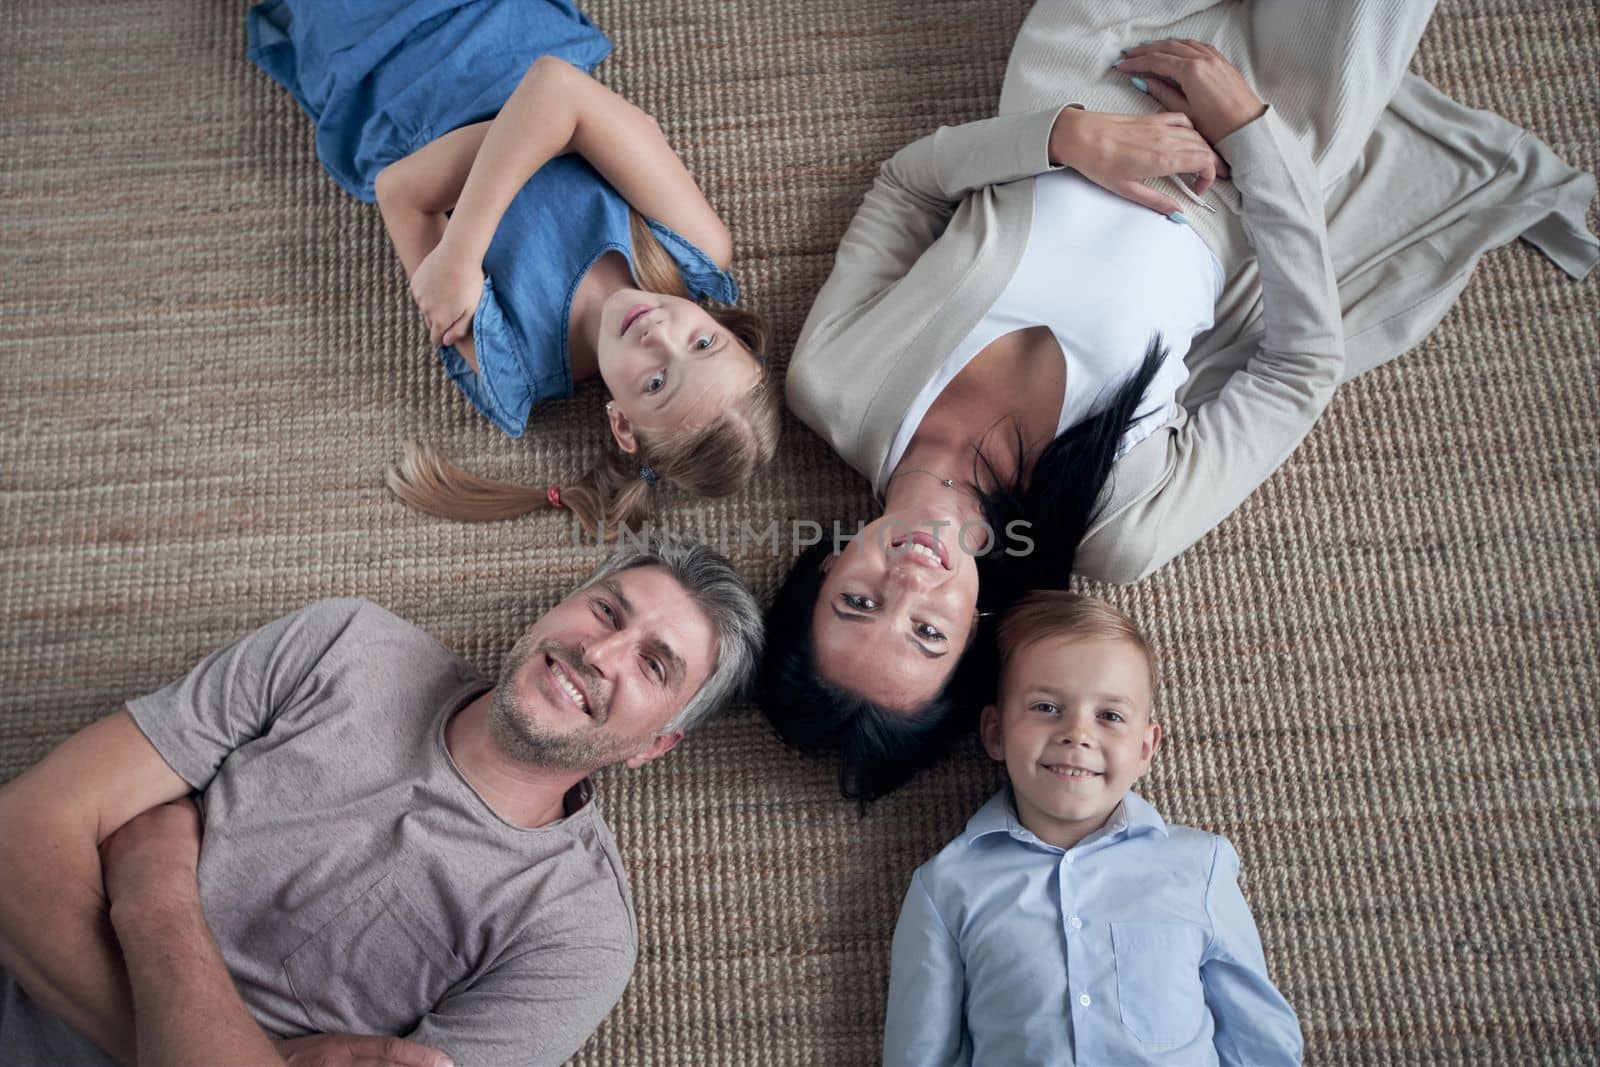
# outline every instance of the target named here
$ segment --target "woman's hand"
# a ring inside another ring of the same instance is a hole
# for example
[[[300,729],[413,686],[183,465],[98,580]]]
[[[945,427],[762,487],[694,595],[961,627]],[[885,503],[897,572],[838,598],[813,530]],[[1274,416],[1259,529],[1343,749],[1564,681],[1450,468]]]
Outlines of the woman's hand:
[[[1202,194],[1215,182],[1220,160],[1186,115],[1175,113],[1152,115],[1125,115],[1068,108],[1060,112],[1050,134],[1049,153],[1052,163],[1071,167],[1103,188],[1165,215],[1182,210],[1183,204],[1141,183],[1145,178],[1195,174],[1194,192]]]
[[[424,258],[412,276],[410,290],[427,326],[430,344],[434,346],[454,344],[470,332],[474,314],[482,295],[484,276],[481,266],[454,254],[447,237]]]
[[[1115,65],[1118,70],[1128,75],[1155,75],[1145,79],[1149,94],[1169,111],[1189,116],[1196,131],[1213,145],[1265,113],[1266,107],[1237,70],[1216,48],[1197,40],[1171,39],[1152,42],[1127,50],[1127,58]]]

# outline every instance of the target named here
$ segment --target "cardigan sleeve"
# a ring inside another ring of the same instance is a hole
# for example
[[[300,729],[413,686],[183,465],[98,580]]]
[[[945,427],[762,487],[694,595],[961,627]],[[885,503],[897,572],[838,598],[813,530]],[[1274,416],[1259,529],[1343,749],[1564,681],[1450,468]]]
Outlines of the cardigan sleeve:
[[[1076,570],[1084,576],[1122,584],[1147,576],[1194,543],[1242,503],[1299,445],[1328,403],[1344,368],[1345,351],[1339,300],[1327,244],[1320,188],[1307,150],[1270,110],[1220,142],[1217,149],[1230,163],[1233,181],[1243,199],[1242,227],[1258,259],[1261,284],[1261,330],[1235,343],[1234,363],[1242,366],[1215,396],[1134,447],[1114,467],[1106,508],[1079,549]]]
[[[1060,106],[1028,113],[1004,116],[940,129],[904,147],[884,163],[840,242],[832,272],[816,298],[791,359],[791,371],[821,346],[849,345],[849,327],[887,291],[901,281],[942,232],[963,199],[976,190],[1037,175],[1053,169],[1048,152],[1049,136]]]

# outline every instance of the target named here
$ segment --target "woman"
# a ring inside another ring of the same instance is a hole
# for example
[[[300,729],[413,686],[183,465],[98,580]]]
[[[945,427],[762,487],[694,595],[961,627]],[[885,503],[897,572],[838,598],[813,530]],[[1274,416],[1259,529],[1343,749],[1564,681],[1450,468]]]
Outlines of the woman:
[[[1523,233],[1580,277],[1596,256],[1581,219],[1594,185],[1502,119],[1458,107],[1404,71],[1429,13],[1426,4],[1171,5],[1047,1],[1029,13],[1008,67],[999,118],[939,130],[889,159],[851,224],[791,358],[787,391],[794,410],[876,487],[885,513],[839,551],[821,545],[796,563],[770,614],[760,702],[779,733],[797,747],[840,751],[842,791],[867,801],[900,785],[938,752],[974,702],[980,609],[998,609],[1027,586],[1065,587],[1072,573],[1126,583],[1155,570],[1218,523],[1287,457],[1318,417],[1339,381],[1405,350],[1438,321],[1483,250]]]
[[[654,484],[664,480],[706,497],[731,494],[774,454],[781,418],[780,400],[763,367],[768,332],[760,318],[736,307],[729,234],[651,118],[587,75],[610,51],[610,42],[570,1],[415,0],[364,5],[359,13],[309,0],[270,0],[249,12],[250,57],[289,90],[317,125],[317,154],[336,181],[355,198],[378,204],[426,327],[451,378],[484,415],[513,438],[523,434],[531,409],[548,398],[570,395],[575,381],[599,376],[611,395],[605,410],[615,449],[573,485],[537,489],[470,476],[423,446],[411,445],[388,482],[412,507],[465,521],[507,518],[544,506],[569,507],[590,531],[647,518]]]

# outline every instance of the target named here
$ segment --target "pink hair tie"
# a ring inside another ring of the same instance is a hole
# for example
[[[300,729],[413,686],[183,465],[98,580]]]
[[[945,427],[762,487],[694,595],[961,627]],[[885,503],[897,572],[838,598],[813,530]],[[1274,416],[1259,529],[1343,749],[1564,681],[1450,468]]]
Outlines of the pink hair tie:
[[[546,489],[546,498],[551,508],[559,509],[563,507],[559,486],[552,485]]]

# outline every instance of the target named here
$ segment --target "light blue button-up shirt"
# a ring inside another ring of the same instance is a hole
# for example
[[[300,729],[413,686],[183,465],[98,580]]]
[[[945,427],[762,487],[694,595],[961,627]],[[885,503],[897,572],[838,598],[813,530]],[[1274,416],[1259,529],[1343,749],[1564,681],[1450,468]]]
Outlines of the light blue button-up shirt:
[[[905,899],[894,938],[884,1054],[886,1067],[1160,1064],[1298,1064],[1303,1045],[1295,1013],[1269,980],[1256,926],[1237,884],[1238,855],[1226,839],[1182,826],[1168,826],[1148,803],[1131,792],[1102,828],[1066,851],[1043,842],[1019,824],[1008,787],[976,813],[960,836],[916,871]]]

